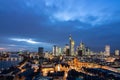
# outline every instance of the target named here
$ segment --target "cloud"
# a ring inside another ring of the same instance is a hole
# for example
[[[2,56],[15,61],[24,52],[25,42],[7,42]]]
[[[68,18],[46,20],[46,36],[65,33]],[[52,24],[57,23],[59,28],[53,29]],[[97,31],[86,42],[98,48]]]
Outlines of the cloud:
[[[119,6],[119,2],[115,1],[109,0],[109,2],[108,4],[108,0],[99,0],[101,1],[95,0],[91,1],[83,0],[61,0],[57,2],[57,0],[51,0],[53,1],[46,0],[46,6],[48,6],[52,9],[49,10],[53,10],[52,14],[50,15],[54,18],[52,19],[55,19],[59,21],[71,21],[78,20],[83,23],[88,23],[92,25],[93,26],[105,24],[107,24],[111,22],[119,19],[120,18],[120,14],[119,16],[118,11],[120,11],[118,8]],[[116,13],[117,15],[118,18],[113,17]],[[113,5],[114,3],[114,7]]]
[[[11,44],[7,46],[14,47],[15,47],[19,45]]]
[[[52,46],[53,44],[50,43],[47,43],[47,42],[39,42],[32,39],[24,39],[24,38],[10,38],[10,40],[12,40],[12,41],[16,41],[16,42],[25,42],[30,44],[35,44],[36,46],[39,46],[40,45],[40,46],[46,46],[46,47],[49,47]],[[9,45],[9,46],[13,46],[14,47],[14,46],[21,46],[20,44],[19,45],[15,45],[15,44],[14,45]],[[22,45],[22,46],[24,46]],[[25,43],[24,43],[25,44]]]
[[[31,39],[27,39],[15,38],[11,38],[11,40],[21,42],[26,42],[32,44],[38,44],[40,43]]]
[[[120,9],[119,7],[120,1],[116,0],[89,0],[11,0],[13,1],[7,0],[0,0],[0,29],[0,37],[1,35],[0,42],[0,47],[13,47],[15,50],[17,47],[21,47],[20,48],[24,46],[29,48],[32,47],[36,48],[40,46],[51,49],[52,45],[54,44],[59,45],[63,45],[67,43],[68,43],[68,38],[69,34],[73,34],[73,36],[76,42],[76,44],[79,44],[80,40],[82,39],[89,43],[93,46],[97,46],[95,45],[101,46],[100,42],[99,41],[102,43],[106,41],[102,40],[102,42],[101,39],[106,39],[103,37],[107,37],[106,42],[114,43],[116,42],[111,42],[107,40],[108,38],[112,40],[119,40],[117,41],[119,44],[120,39],[115,38],[116,34],[119,36],[119,28],[120,24],[116,24],[120,22]],[[95,39],[96,43],[94,45],[94,41]],[[10,38],[10,40],[7,39]],[[30,37],[31,39],[28,38]],[[118,44],[113,44],[116,45]]]

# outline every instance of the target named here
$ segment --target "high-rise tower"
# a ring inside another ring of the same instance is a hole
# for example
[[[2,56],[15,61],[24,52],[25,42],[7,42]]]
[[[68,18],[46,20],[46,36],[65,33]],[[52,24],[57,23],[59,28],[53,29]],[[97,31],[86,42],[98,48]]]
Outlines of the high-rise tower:
[[[85,55],[86,51],[86,49],[84,44],[81,40],[80,44],[77,49],[78,53],[78,56],[82,56]]]
[[[107,45],[105,47],[105,54],[106,56],[110,56],[110,47],[111,46]]]
[[[39,56],[43,56],[44,50],[44,48],[43,47],[39,47],[38,50],[38,52]]]
[[[69,46],[70,45],[66,44],[63,51],[66,56],[70,56],[69,50],[70,52],[69,47]]]
[[[115,55],[118,56],[119,56],[119,50],[115,50]]]
[[[53,55],[55,56],[59,56],[62,52],[61,53],[61,48],[55,45],[53,47]]]
[[[55,46],[54,44],[53,49],[53,55],[56,56],[58,51],[56,44]]]
[[[75,54],[74,51],[74,47],[75,43],[74,40],[73,40],[71,35],[69,36],[70,44],[70,50],[69,48],[70,52],[69,50],[71,56],[73,56]]]

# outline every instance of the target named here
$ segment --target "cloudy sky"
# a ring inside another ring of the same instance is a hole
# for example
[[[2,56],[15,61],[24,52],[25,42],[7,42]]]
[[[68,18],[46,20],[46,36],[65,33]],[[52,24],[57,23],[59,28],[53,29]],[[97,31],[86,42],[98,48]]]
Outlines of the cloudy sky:
[[[55,44],[61,47],[62,47],[67,43],[69,43],[69,35],[70,33],[75,41],[77,47],[81,41],[84,42],[91,50],[96,51],[104,51],[105,44],[106,45],[110,45],[111,47],[111,51],[112,51],[116,49],[120,49],[120,0],[0,0],[0,50],[21,50],[19,49],[28,50],[32,50],[37,51],[37,48],[42,46],[43,47],[47,50],[52,50],[52,46]]]

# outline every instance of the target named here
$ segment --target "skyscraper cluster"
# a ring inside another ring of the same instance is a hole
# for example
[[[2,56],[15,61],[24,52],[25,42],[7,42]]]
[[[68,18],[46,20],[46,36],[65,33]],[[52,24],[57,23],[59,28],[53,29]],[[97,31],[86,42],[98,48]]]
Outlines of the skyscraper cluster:
[[[66,44],[64,48],[63,49],[60,47],[56,45],[53,46],[52,52],[51,52],[53,56],[58,56],[62,55],[71,56],[82,56],[93,55],[97,53],[91,51],[90,48],[88,48],[81,40],[79,47],[78,45],[75,49],[75,42],[71,35],[69,37],[69,44]],[[100,54],[98,55],[110,56],[110,52],[111,54],[110,49],[110,45],[106,45],[105,47],[105,51],[104,52],[100,52]],[[43,47],[39,47],[38,50],[39,55],[43,55],[44,48]],[[115,50],[115,55],[118,56],[119,54],[119,50]],[[48,51],[47,54],[49,53]]]
[[[69,46],[67,43],[66,46],[64,48],[64,50],[63,50],[66,55],[69,56],[78,56],[76,55],[80,56],[85,55],[89,55],[90,53],[90,49],[89,49],[85,46],[83,42],[81,42],[79,46],[77,46],[76,50],[75,47],[75,42],[70,34],[69,39]]]

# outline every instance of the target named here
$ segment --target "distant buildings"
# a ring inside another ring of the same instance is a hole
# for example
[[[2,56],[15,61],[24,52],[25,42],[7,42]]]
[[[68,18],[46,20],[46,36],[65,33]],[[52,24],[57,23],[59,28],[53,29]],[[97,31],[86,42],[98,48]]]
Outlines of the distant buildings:
[[[57,46],[55,44],[53,47],[53,55],[56,55],[57,53]]]
[[[105,57],[110,56],[110,45],[106,45],[105,47],[105,51],[101,52],[103,51],[97,52],[95,52],[91,51],[89,47],[88,47],[81,41],[79,46],[75,47],[75,41],[73,40],[71,34],[69,37],[69,44],[66,44],[64,48],[63,49],[59,47],[56,45],[53,46],[52,55],[55,56],[65,55],[66,56],[82,56],[80,57],[85,56],[97,55],[101,55],[104,56],[102,57],[107,56]],[[115,52],[115,56],[116,54],[118,57],[119,53],[119,50],[116,50]]]
[[[89,48],[85,46],[85,45],[82,41],[79,46],[76,48],[77,54],[78,56],[91,55],[91,52]]]
[[[49,54],[51,54],[47,51],[46,51],[44,56],[45,58],[49,58]]]
[[[58,56],[61,55],[62,51],[61,48],[56,45],[54,45],[53,48],[53,54],[54,56]]]
[[[85,46],[83,42],[82,41],[78,47],[77,46],[77,50],[78,56],[80,56],[85,55]]]
[[[119,56],[119,50],[115,50],[115,55],[118,56]]]
[[[44,48],[43,47],[39,47],[38,50],[38,52],[39,56],[43,56],[44,50]]]
[[[111,46],[107,45],[105,47],[105,56],[110,56],[110,47]]]
[[[63,51],[66,56],[70,56],[69,50],[70,52],[69,47],[69,46],[70,45],[66,44],[63,50]]]

